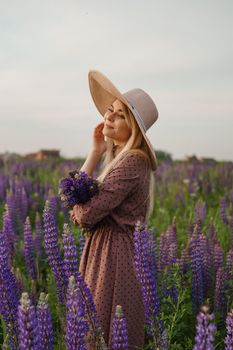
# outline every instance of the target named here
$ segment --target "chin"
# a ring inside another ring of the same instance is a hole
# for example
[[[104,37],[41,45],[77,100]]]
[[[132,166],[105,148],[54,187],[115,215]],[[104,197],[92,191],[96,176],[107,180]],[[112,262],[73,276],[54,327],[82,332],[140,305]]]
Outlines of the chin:
[[[108,135],[112,133],[108,131],[112,130],[114,129],[103,129],[102,132],[104,136],[108,136]]]

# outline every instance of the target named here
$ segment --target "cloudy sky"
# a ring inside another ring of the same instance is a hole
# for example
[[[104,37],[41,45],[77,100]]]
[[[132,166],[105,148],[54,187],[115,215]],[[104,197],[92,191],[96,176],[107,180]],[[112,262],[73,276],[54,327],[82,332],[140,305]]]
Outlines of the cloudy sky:
[[[144,89],[154,100],[159,112],[159,118],[147,133],[155,149],[167,151],[176,159],[195,154],[200,157],[213,157],[219,160],[233,160],[233,0],[140,0],[39,0],[0,0],[0,153],[7,151],[24,154],[44,148],[60,149],[62,155],[67,157],[86,156],[91,146],[93,129],[102,119],[95,107],[89,92],[87,74],[90,69],[96,69],[108,76],[122,93],[136,87]]]

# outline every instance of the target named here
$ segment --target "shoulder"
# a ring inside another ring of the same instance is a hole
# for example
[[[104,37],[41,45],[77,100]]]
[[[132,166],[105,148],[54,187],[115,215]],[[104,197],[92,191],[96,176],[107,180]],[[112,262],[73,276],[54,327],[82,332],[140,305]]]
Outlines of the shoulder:
[[[122,155],[122,159],[120,160],[120,164],[123,165],[127,166],[142,167],[149,168],[150,166],[149,158],[146,156],[144,152],[138,149],[133,149],[126,152]]]

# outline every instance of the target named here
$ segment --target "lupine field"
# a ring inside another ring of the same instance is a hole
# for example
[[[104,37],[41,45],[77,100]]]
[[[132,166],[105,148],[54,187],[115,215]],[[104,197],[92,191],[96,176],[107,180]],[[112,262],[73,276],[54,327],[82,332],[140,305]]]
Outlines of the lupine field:
[[[175,350],[182,349],[206,350],[217,349],[233,350],[233,162],[220,162],[172,161],[159,161],[159,166],[155,174],[155,202],[154,211],[149,223],[135,223],[134,241],[135,251],[135,272],[141,284],[146,319],[145,328],[147,343],[143,349]],[[62,206],[58,191],[59,179],[66,177],[69,171],[81,168],[82,162],[78,161],[52,158],[45,160],[29,160],[9,161],[0,165],[0,341],[1,349],[25,349],[48,350],[52,349],[85,350],[88,343],[92,343],[95,349],[107,349],[101,330],[90,290],[83,280],[78,268],[86,234],[85,230],[72,224],[68,210]],[[113,333],[111,349],[128,349],[127,324],[122,306],[117,304],[113,328]]]

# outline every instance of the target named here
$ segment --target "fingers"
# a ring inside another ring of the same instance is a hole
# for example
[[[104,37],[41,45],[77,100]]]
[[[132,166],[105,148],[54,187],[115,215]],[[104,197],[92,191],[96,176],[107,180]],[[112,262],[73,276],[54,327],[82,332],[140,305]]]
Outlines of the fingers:
[[[94,134],[98,135],[102,135],[102,131],[104,127],[104,123],[103,122],[99,124],[95,127],[94,132]]]
[[[73,211],[68,212],[70,213],[70,220],[73,221],[74,225],[76,222],[75,215]]]
[[[98,130],[99,130],[103,129],[104,125],[104,122],[102,122],[98,124],[95,129]]]

